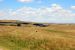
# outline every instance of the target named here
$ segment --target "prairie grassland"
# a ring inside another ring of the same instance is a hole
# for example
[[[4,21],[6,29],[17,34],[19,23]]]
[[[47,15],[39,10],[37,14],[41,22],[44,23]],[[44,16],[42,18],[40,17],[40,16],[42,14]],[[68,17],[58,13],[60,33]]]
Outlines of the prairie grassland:
[[[23,26],[19,27],[15,26],[0,26],[0,50],[75,50],[75,25],[51,25],[47,27],[43,27],[29,26],[31,27]]]

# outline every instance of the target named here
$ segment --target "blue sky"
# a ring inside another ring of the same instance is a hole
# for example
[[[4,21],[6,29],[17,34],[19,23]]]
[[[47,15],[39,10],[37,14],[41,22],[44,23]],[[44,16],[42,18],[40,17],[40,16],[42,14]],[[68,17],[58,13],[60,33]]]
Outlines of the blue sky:
[[[23,2],[25,3],[21,2],[18,2],[18,0],[4,0],[0,2],[0,6],[2,9],[7,8],[18,8],[23,6],[27,6],[30,7],[28,6],[32,7],[36,7],[34,8],[41,7],[49,7],[50,5],[56,3],[54,4],[59,4],[65,8],[69,8],[70,6],[75,5],[75,0],[35,0],[31,2]],[[41,3],[38,3],[39,2]]]
[[[16,8],[24,6],[36,7],[34,8],[44,6],[45,7],[49,7],[50,5],[56,3],[54,4],[59,4],[65,8],[67,8],[73,5],[75,5],[75,1],[73,0],[35,0],[31,2],[23,2],[25,3],[21,2],[18,2],[18,0],[4,0],[0,2],[0,6],[2,9],[7,8]],[[39,2],[41,3],[38,3]]]
[[[53,23],[51,22],[56,23],[75,23],[74,20],[75,22],[75,0],[0,0],[0,19],[15,19],[13,20],[17,19],[16,20],[31,21],[36,22],[34,21],[39,22],[49,22]]]

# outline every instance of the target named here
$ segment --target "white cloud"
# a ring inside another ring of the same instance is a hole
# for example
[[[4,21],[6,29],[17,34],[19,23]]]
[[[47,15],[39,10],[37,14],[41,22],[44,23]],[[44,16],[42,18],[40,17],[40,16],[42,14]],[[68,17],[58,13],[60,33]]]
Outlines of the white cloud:
[[[70,10],[63,9],[63,7],[61,7],[61,6],[56,4],[52,4],[51,7],[39,8],[40,9],[36,8],[28,7],[24,7],[17,9],[14,11],[13,10],[9,12],[11,13],[7,13],[6,17],[7,15],[8,17],[10,19],[16,19],[20,20],[29,21],[42,22],[55,22],[60,23],[60,22],[64,23],[68,23],[73,22],[75,21],[75,13],[71,13],[73,12]],[[9,17],[8,15],[9,14]],[[11,16],[11,17],[10,18],[10,16]]]
[[[18,0],[16,1],[23,2],[32,2],[34,0]]]
[[[39,4],[42,3],[42,0],[16,0],[19,2],[26,3],[31,2],[35,2]]]
[[[52,9],[56,9],[57,10],[58,9],[59,10],[63,8],[59,5],[57,4],[52,4],[51,7]]]
[[[75,10],[75,6],[71,6],[71,9]]]
[[[6,15],[4,14],[7,12],[1,11],[0,10],[0,15],[1,17]]]

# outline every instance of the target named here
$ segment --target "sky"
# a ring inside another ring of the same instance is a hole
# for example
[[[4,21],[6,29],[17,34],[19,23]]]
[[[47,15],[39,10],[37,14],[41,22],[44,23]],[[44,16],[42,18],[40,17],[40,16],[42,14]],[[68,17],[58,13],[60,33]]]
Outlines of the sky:
[[[19,20],[23,21],[38,22],[53,23],[75,23],[75,0],[0,0],[0,20]]]

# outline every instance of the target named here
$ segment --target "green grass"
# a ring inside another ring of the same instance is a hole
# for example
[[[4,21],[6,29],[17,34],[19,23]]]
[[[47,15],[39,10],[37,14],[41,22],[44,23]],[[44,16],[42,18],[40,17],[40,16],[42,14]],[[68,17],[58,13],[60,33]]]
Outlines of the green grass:
[[[41,27],[11,27],[7,26],[9,27],[3,27],[5,26],[2,27],[1,25],[0,29],[1,27],[0,32],[0,46],[1,46],[8,49],[9,50],[75,50],[75,36],[74,38],[75,35],[74,35],[70,32],[69,31],[67,32],[63,30],[59,29],[60,30],[54,29],[53,29],[46,27],[45,28],[43,27],[39,28]],[[74,31],[73,33],[75,33]]]
[[[63,41],[61,41],[65,39],[60,39],[58,38],[57,40],[55,39],[54,38],[49,40],[45,39],[35,39],[33,38],[22,40],[15,37],[8,36],[6,37],[0,37],[0,45],[8,48],[11,50],[23,50],[21,49],[26,48],[30,50],[75,50],[75,48],[68,46],[67,43],[66,43]],[[58,39],[59,39],[59,40],[58,41]],[[64,42],[64,43],[63,44],[63,42]]]
[[[6,47],[11,49],[9,50],[21,50],[23,48],[29,48],[31,50],[35,50],[39,49],[40,50],[44,50],[44,48],[38,48],[43,44],[44,46],[46,42],[47,44],[47,40],[34,39],[24,39],[26,40],[17,39],[14,37],[9,36],[7,37],[0,37],[0,45]]]

